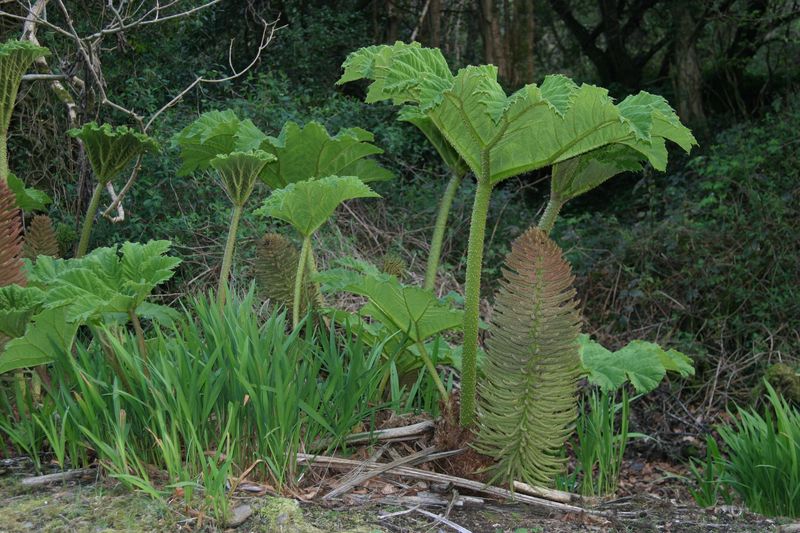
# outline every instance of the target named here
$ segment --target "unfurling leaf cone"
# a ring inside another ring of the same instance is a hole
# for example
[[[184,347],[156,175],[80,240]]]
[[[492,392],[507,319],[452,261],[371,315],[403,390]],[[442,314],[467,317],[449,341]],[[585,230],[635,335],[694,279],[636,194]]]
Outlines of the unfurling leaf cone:
[[[408,266],[404,259],[399,255],[395,253],[386,253],[382,259],[381,270],[385,273],[396,277],[401,281],[406,275]]]
[[[22,231],[20,217],[20,212],[16,204],[16,196],[5,183],[0,182],[0,286],[15,284],[23,286],[26,280],[23,270],[23,264],[21,259],[22,251]]]
[[[277,306],[283,306],[290,311],[293,303],[293,295],[299,252],[292,242],[286,236],[276,233],[266,233],[256,244],[256,263],[254,271],[256,282],[263,297],[269,299]],[[309,288],[307,284],[306,293],[302,299],[303,305],[301,309],[301,314],[305,312]]]
[[[512,250],[506,258],[501,286],[495,298],[494,311],[486,344],[485,378],[479,385],[479,432],[475,447],[480,452],[492,457],[497,461],[493,468],[494,478],[509,482],[522,481],[531,484],[548,484],[563,467],[563,447],[572,430],[577,414],[577,385],[580,365],[578,340],[580,321],[571,271],[558,246],[537,228],[531,228],[513,243]]]
[[[35,261],[38,256],[42,255],[57,258],[59,257],[59,244],[51,219],[45,215],[35,215],[25,235],[23,250],[23,256],[28,259]]]

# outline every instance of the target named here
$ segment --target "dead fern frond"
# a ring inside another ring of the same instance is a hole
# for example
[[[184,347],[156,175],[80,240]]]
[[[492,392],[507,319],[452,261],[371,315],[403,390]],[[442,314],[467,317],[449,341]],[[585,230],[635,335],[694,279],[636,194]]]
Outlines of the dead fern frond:
[[[4,182],[0,182],[0,287],[13,284],[25,285],[26,278],[22,269],[23,265],[21,258],[22,246],[22,231],[20,219],[20,211],[16,204],[16,196]]]
[[[479,431],[475,445],[478,451],[494,458],[497,463],[491,468],[494,478],[509,482],[517,480],[533,484],[548,484],[564,466],[563,447],[573,428],[577,413],[577,383],[579,375],[578,337],[580,328],[572,273],[558,246],[540,230],[531,228],[514,242],[506,259],[501,286],[495,298],[494,311],[486,344],[485,379],[479,384]]]
[[[25,235],[23,250],[23,256],[34,261],[41,255],[58,258],[60,254],[59,245],[51,219],[45,215],[35,215]]]

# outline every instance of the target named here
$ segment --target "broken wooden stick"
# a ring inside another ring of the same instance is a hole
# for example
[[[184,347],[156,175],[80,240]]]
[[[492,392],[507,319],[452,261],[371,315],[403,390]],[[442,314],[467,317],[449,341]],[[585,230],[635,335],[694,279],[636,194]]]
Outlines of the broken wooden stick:
[[[435,425],[433,421],[428,420],[406,426],[351,434],[344,438],[344,443],[353,444],[375,441],[382,441],[407,438],[417,436],[433,429]],[[317,451],[324,450],[330,445],[331,441],[326,439],[312,445],[312,451]]]
[[[452,485],[487,494],[500,498],[533,505],[552,511],[575,513],[584,513],[601,516],[607,516],[606,512],[588,509],[574,505],[548,500],[541,497],[528,495],[489,485],[476,481],[404,466],[399,466],[382,473],[400,477],[409,477],[427,481],[451,483]],[[364,462],[328,456],[316,456],[308,454],[297,454],[298,461],[313,464],[323,465],[333,468],[351,468],[360,466],[372,469],[379,468],[386,465],[381,463]]]
[[[515,491],[534,496],[540,497],[549,500],[564,503],[579,503],[583,502],[583,498],[579,495],[568,492],[531,485],[518,481],[514,481],[513,485]]]
[[[67,471],[20,479],[21,486],[30,487],[36,487],[58,482],[64,482],[90,475],[96,475],[96,469],[78,469]]]

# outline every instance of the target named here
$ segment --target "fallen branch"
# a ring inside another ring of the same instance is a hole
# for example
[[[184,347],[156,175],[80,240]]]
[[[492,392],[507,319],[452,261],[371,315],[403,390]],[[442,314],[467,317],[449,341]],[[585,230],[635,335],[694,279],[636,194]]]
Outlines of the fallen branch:
[[[420,451],[398,459],[389,463],[384,464],[377,468],[374,468],[367,472],[356,476],[349,481],[345,482],[325,495],[322,499],[327,500],[335,498],[347,492],[353,488],[385,472],[394,468],[416,462],[421,459],[424,460],[435,451],[435,447],[429,447]]]
[[[578,503],[583,502],[583,498],[577,494],[537,486],[533,486],[519,481],[514,481],[514,490],[526,494],[543,498],[549,500],[564,503]]]
[[[600,516],[609,516],[606,512],[583,508],[575,505],[552,501],[543,498],[511,491],[498,487],[491,486],[477,481],[403,466],[382,473],[394,476],[415,478],[426,481],[447,483],[474,491],[480,492],[504,499],[537,506],[550,511],[573,513],[585,513]],[[386,465],[379,463],[363,462],[335,457],[321,456],[316,456],[308,454],[298,454],[298,461],[313,464],[323,465],[333,468],[351,468],[361,466],[369,468],[379,468]]]
[[[433,429],[435,425],[433,421],[424,421],[411,425],[368,432],[363,432],[351,434],[344,438],[344,442],[348,444],[354,444],[375,441],[382,441],[419,436]],[[312,451],[319,451],[327,449],[331,442],[328,440],[318,442],[312,447]]]
[[[23,478],[20,482],[23,487],[37,487],[57,482],[64,482],[96,474],[96,470],[92,469],[78,469],[33,477]]]

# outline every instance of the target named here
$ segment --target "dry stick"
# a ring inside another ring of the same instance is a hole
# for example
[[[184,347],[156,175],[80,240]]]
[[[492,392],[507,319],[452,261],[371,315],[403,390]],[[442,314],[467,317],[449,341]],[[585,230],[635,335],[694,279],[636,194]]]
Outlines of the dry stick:
[[[530,485],[526,483],[518,481],[513,482],[515,492],[516,491],[521,492],[526,494],[543,498],[549,500],[564,503],[578,503],[583,501],[583,498],[579,495],[568,492],[536,486]]]
[[[586,513],[599,516],[608,516],[609,514],[605,512],[583,508],[578,506],[547,500],[543,498],[512,492],[503,488],[491,486],[480,482],[448,475],[407,467],[401,466],[384,473],[400,477],[409,477],[427,481],[450,483],[457,486],[478,492],[482,492],[500,498],[533,505],[552,511],[575,513]],[[298,461],[324,465],[333,468],[350,468],[363,465],[372,468],[379,467],[383,465],[325,456],[315,456],[308,454],[297,454]]]
[[[368,432],[355,433],[345,437],[344,442],[350,444],[369,442],[375,440],[379,441],[410,437],[420,435],[436,427],[433,421],[424,421],[414,424],[400,427]],[[331,441],[326,440],[318,443],[311,447],[312,451],[325,450]]]
[[[440,515],[435,514],[417,507],[416,512],[420,513],[454,529],[460,533],[472,533],[471,531],[459,525]]]
[[[96,474],[96,470],[92,469],[79,469],[32,477],[24,478],[20,481],[21,485],[27,487],[36,487],[56,482],[62,482],[80,478],[87,476]]]
[[[355,477],[349,481],[342,484],[325,495],[322,499],[327,500],[335,498],[347,492],[358,485],[363,483],[368,480],[396,467],[406,465],[428,456],[436,450],[435,446],[427,448],[378,467]]]

